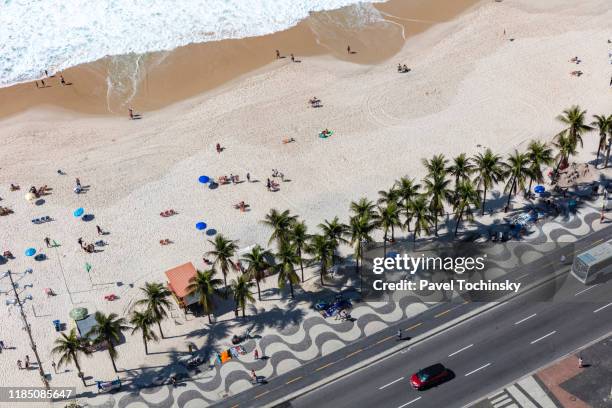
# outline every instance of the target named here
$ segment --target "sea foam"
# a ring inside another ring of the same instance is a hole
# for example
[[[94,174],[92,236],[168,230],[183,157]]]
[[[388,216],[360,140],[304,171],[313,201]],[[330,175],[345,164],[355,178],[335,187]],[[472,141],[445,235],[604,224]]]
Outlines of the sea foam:
[[[41,78],[45,69],[50,74],[82,63],[94,61],[105,56],[168,50],[191,43],[264,35],[290,28],[312,12],[337,9],[357,2],[353,0],[0,0],[0,87]],[[370,0],[363,3],[378,3],[386,0]]]

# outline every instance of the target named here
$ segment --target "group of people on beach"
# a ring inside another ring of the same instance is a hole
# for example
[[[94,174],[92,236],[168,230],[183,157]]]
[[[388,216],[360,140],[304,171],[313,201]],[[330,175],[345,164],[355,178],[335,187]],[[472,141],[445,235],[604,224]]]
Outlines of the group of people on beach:
[[[411,69],[406,66],[408,65],[398,63],[397,70],[398,73],[406,73],[411,71]]]
[[[40,79],[40,85],[38,80],[35,80],[35,84],[36,88],[46,88],[51,86],[46,83],[44,79]],[[59,77],[61,86],[65,86],[72,85],[72,83],[66,81],[62,74],[60,72]],[[48,79],[53,78],[57,75],[49,75],[48,71],[44,69],[43,74],[44,72],[44,77]]]

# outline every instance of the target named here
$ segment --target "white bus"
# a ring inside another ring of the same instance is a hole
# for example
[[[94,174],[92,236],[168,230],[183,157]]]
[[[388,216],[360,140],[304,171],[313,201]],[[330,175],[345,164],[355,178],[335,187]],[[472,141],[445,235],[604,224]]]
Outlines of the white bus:
[[[577,255],[574,260],[571,271],[572,275],[581,282],[587,284],[593,281],[597,276],[611,272],[612,272],[612,239],[585,251]]]

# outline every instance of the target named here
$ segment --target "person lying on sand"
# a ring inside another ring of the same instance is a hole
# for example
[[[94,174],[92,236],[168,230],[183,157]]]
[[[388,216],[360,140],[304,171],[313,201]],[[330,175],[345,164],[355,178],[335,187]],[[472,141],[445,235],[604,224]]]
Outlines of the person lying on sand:
[[[19,185],[15,185],[11,183],[10,185],[10,189],[11,191],[15,191],[20,190],[20,186]]]

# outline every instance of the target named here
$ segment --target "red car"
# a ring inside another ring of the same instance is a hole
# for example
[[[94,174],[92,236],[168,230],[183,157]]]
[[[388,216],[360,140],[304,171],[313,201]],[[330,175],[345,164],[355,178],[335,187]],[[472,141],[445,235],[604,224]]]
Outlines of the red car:
[[[451,378],[452,376],[452,372],[442,365],[438,363],[420,370],[411,376],[410,381],[412,387],[418,390],[422,390],[441,383]]]

